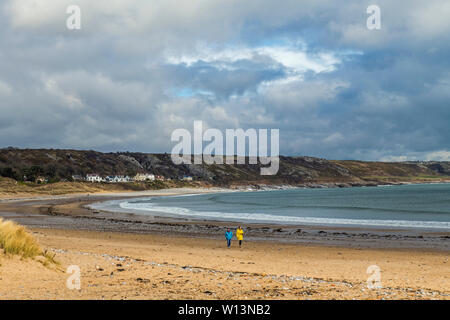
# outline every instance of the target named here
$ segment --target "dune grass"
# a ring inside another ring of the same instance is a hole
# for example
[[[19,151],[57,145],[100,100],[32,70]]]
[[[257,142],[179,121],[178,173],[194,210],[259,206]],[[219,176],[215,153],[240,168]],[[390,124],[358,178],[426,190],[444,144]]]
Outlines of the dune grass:
[[[54,259],[54,255],[52,256],[46,251],[42,251],[38,243],[28,231],[26,228],[12,221],[0,218],[0,249],[3,249],[3,253],[7,255],[18,255],[24,258],[30,258],[34,259],[38,256],[44,257],[43,264],[48,265],[49,263],[58,264],[58,262]]]

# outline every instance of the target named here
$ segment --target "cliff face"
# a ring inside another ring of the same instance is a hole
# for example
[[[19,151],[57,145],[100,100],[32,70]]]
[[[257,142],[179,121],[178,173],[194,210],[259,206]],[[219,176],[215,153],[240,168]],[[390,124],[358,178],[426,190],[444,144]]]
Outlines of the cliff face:
[[[403,181],[421,181],[450,180],[450,162],[402,162],[394,163],[351,161],[337,161],[308,157],[280,157],[280,166],[277,176],[260,176],[260,165],[205,165],[174,165],[169,154],[123,153],[104,153],[93,151],[42,149],[21,149],[9,148],[0,150],[0,175],[18,180],[32,180],[38,177],[44,177],[50,181],[70,180],[73,175],[85,175],[89,173],[96,173],[102,175],[133,175],[139,172],[149,172],[169,178],[178,179],[186,175],[192,176],[196,180],[204,181],[214,185],[223,186],[253,184],[277,184],[308,185],[330,183],[348,185],[369,184]]]

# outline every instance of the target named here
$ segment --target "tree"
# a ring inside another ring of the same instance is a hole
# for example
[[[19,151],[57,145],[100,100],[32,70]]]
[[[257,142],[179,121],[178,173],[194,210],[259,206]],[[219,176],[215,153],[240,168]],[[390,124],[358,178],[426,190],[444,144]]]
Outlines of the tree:
[[[10,167],[0,168],[0,175],[4,177],[11,178],[17,180],[18,180],[18,175],[14,170],[14,169]]]

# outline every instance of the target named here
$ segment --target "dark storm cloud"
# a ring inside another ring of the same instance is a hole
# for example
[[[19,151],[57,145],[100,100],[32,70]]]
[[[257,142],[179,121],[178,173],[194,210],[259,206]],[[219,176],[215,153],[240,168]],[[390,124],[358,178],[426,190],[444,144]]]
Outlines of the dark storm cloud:
[[[0,146],[86,148],[106,151],[125,150],[171,152],[170,134],[174,128],[191,128],[194,120],[203,120],[206,126],[220,128],[280,128],[280,153],[296,155],[303,154],[332,158],[385,159],[449,159],[450,153],[450,58],[450,4],[445,0],[397,2],[385,1],[351,1],[344,4],[326,0],[302,2],[261,0],[235,1],[117,1],[112,4],[105,0],[91,1],[77,0],[82,10],[82,30],[70,31],[65,28],[66,8],[72,1],[10,0],[2,2],[0,14]],[[380,5],[382,16],[382,30],[371,31],[366,28],[366,7],[372,3]]]

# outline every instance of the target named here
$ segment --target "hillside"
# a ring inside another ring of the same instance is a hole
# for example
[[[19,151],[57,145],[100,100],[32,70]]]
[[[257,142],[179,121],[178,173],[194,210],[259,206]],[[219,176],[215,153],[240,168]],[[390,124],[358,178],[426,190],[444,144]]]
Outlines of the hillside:
[[[176,180],[185,175],[193,176],[195,181],[216,186],[229,186],[258,184],[277,185],[282,184],[314,186],[316,184],[324,184],[329,183],[341,186],[360,185],[369,185],[392,182],[413,182],[450,180],[450,162],[401,162],[395,163],[328,160],[310,157],[280,157],[280,168],[278,174],[274,176],[260,176],[260,165],[174,165],[169,154],[153,154],[126,152],[112,153],[104,153],[93,151],[42,149],[25,149],[7,148],[0,150],[0,175],[9,178],[19,181],[35,181],[38,176],[45,177],[50,182],[71,181],[73,175],[85,175],[89,173],[96,173],[104,176],[109,175],[134,175],[139,172],[148,172]]]

